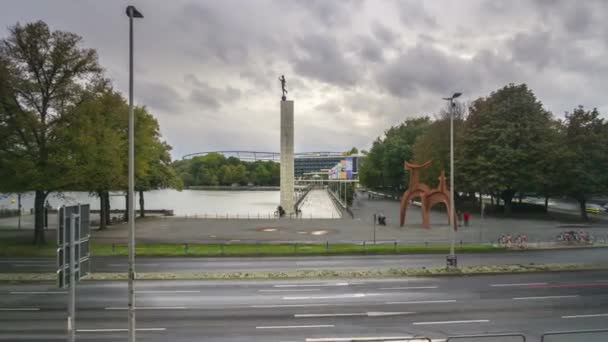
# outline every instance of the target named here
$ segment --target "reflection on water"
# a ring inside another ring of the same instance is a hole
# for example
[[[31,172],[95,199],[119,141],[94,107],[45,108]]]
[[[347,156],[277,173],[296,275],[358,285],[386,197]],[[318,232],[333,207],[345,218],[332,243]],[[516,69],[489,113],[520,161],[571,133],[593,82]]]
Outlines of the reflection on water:
[[[189,190],[178,191],[174,190],[157,190],[144,193],[145,209],[173,209],[175,215],[181,216],[186,215],[207,215],[211,217],[228,215],[233,216],[238,215],[242,217],[259,215],[264,216],[273,215],[280,200],[280,191],[223,191]],[[99,199],[95,196],[85,192],[66,192],[61,194],[53,193],[48,197],[49,204],[55,208],[65,205],[80,203],[87,203],[91,205],[91,209],[99,209]],[[0,208],[17,208],[17,195],[11,194],[0,194]],[[125,209],[125,199],[123,193],[112,193],[110,199],[111,209]],[[33,193],[22,194],[22,205],[26,213],[33,207],[34,197]],[[136,195],[136,204],[138,209],[139,199]],[[11,199],[15,199],[15,203],[11,203]]]

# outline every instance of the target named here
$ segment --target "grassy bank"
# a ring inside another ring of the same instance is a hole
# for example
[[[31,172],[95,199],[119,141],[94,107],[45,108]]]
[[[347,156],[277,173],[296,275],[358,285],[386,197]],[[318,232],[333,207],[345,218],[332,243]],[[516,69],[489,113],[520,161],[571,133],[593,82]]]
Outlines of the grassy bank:
[[[418,245],[380,244],[316,243],[302,244],[292,243],[272,244],[268,243],[250,244],[241,243],[237,244],[186,244],[164,243],[138,243],[136,247],[137,256],[199,256],[203,257],[232,256],[278,256],[311,255],[369,254],[409,254],[432,253],[446,253],[450,250],[448,245]],[[0,241],[0,257],[50,257],[55,256],[56,248],[52,243],[42,246],[36,246],[27,241],[6,239]],[[93,256],[125,256],[129,253],[126,244],[119,244],[92,242],[91,252]],[[478,253],[503,251],[504,249],[487,245],[473,244],[464,244],[455,248],[457,253]]]

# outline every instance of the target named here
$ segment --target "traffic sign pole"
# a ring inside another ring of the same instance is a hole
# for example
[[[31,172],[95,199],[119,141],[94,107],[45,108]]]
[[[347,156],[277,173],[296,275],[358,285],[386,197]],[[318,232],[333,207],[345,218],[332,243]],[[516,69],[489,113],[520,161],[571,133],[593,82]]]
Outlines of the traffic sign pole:
[[[77,216],[71,213],[70,222],[70,228],[69,247],[70,251],[69,278],[70,282],[69,283],[68,322],[68,342],[75,342],[75,298],[76,282],[75,275],[76,259],[75,236],[76,224]]]

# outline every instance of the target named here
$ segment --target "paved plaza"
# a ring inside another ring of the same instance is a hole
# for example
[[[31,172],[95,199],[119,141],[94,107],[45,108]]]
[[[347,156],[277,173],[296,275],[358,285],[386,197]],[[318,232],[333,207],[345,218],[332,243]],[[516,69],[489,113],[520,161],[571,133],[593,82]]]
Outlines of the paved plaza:
[[[387,226],[375,226],[377,241],[398,241],[402,243],[449,243],[449,234],[446,213],[439,210],[430,212],[431,229],[426,229],[421,226],[421,213],[418,207],[411,205],[408,209],[405,227],[399,227],[399,201],[369,198],[360,192],[353,204],[354,217],[319,219],[306,217],[309,210],[323,210],[313,203],[318,200],[319,192],[313,191],[309,202],[304,201],[301,218],[267,219],[248,218],[231,219],[168,217],[150,217],[137,220],[136,229],[137,240],[141,242],[175,242],[184,243],[207,242],[280,242],[288,241],[317,242],[326,242],[372,241],[374,233],[373,214],[382,212],[387,218]],[[555,241],[558,234],[566,230],[583,229],[600,239],[608,238],[608,221],[603,216],[594,218],[591,222],[580,222],[575,213],[571,215],[551,215],[536,219],[489,217],[482,219],[473,213],[469,227],[460,227],[456,235],[456,240],[463,243],[494,242],[503,234],[526,234],[530,242],[542,241],[546,242]],[[16,231],[16,218],[0,219],[0,236],[32,236],[33,216],[25,216],[22,221],[24,229],[20,232]],[[121,223],[112,225],[106,231],[94,231],[94,236],[97,241],[127,242],[127,224]],[[49,215],[49,235],[53,236],[57,220],[55,215]],[[336,209],[332,202],[326,204],[324,214]]]

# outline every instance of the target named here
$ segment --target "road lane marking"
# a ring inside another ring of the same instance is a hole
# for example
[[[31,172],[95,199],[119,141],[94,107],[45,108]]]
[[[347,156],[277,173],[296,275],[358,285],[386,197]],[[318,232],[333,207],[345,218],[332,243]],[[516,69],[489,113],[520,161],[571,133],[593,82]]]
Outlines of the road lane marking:
[[[608,282],[594,282],[590,283],[564,283],[560,284],[544,285],[537,285],[531,286],[528,288],[572,288],[587,287],[591,287],[608,286]]]
[[[76,332],[128,332],[128,329],[116,328],[110,328],[106,329],[77,329]],[[166,331],[166,328],[137,328],[134,330],[139,331]]]
[[[409,287],[394,287],[380,288],[380,290],[402,290],[421,289],[436,289],[439,287],[437,286],[411,286]]]
[[[141,290],[137,291],[134,292],[138,293],[199,293],[202,291],[198,290]]]
[[[40,308],[0,308],[0,311],[40,311]]]
[[[362,313],[344,313],[322,314],[294,314],[294,318],[305,318],[326,317],[332,317],[355,316],[378,317],[400,315],[413,314],[416,312],[364,312]]]
[[[273,287],[281,288],[294,287],[323,287],[342,286],[346,286],[358,284],[363,284],[361,283],[353,283],[343,282],[341,283],[334,283],[314,284],[281,284],[273,285]]]
[[[299,300],[322,299],[342,299],[349,298],[347,299],[358,298],[363,298],[371,296],[378,296],[383,294],[369,293],[370,294],[362,293],[355,293],[353,294],[330,295],[328,296],[287,296],[283,297],[283,300]]]
[[[382,336],[378,337],[368,336],[363,337],[334,337],[312,338],[306,338],[305,342],[340,342],[363,341],[380,341],[384,340],[389,341],[395,340],[396,341],[403,341],[407,340],[409,342],[428,342],[429,340],[425,338],[416,337],[412,336]],[[446,339],[431,339],[430,342],[446,342]]]
[[[600,317],[608,317],[608,314],[589,314],[585,315],[578,315],[566,316],[562,316],[563,319],[579,318],[583,318]]]
[[[325,328],[334,327],[334,325],[293,325],[289,326],[256,326],[256,329],[289,329],[308,328]]]
[[[521,286],[531,286],[546,285],[549,283],[538,282],[536,283],[524,283],[506,284],[492,284],[489,286],[494,287],[502,287]]]
[[[317,303],[313,304],[286,304],[266,305],[251,305],[247,307],[254,308],[271,308],[292,307],[309,307],[324,306],[328,306],[331,304],[323,303]]]
[[[490,321],[488,320],[461,320],[459,321],[445,321],[425,322],[414,322],[411,324],[416,325],[427,325],[446,324],[455,324],[476,323],[486,323]]]
[[[152,307],[136,306],[135,309],[138,310],[183,310],[188,309],[188,307],[178,306],[160,306]],[[106,307],[105,310],[126,310],[129,308],[125,307]]]
[[[445,303],[453,303],[457,301],[455,300],[430,300],[428,301],[407,301],[397,302],[399,301],[391,302],[387,302],[384,304],[390,304],[388,305],[395,304],[426,304]]]
[[[528,297],[516,297],[511,299],[516,300],[533,300],[552,299],[558,299],[569,298],[573,298],[580,297],[577,295],[566,295],[564,296],[548,296]]]
[[[320,291],[320,289],[263,289],[261,290],[257,290],[260,292],[301,292],[316,291]]]
[[[13,291],[9,293],[12,294],[67,294],[67,291]]]

